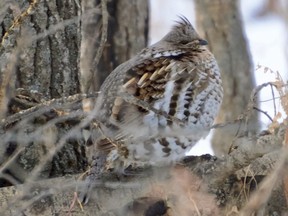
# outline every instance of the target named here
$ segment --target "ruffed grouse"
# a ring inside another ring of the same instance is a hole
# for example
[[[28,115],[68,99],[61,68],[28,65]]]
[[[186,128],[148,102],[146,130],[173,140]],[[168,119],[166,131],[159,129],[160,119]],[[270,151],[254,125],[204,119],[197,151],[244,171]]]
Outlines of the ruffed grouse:
[[[223,93],[220,74],[215,58],[207,48],[207,42],[199,36],[189,21],[184,17],[180,17],[180,19],[168,34],[157,43],[146,48],[129,60],[116,68],[107,78],[101,87],[99,96],[95,110],[97,125],[94,135],[94,150],[88,150],[93,155],[105,154],[105,169],[122,171],[129,166],[138,166],[149,165],[162,166],[181,159],[192,147],[198,140],[207,135],[221,104]]]

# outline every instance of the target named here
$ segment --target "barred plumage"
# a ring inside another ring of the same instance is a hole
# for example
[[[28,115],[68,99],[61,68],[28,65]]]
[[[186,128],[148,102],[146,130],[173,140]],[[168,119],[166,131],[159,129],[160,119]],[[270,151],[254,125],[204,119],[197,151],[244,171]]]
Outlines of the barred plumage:
[[[207,135],[221,104],[223,95],[220,73],[215,58],[207,48],[207,42],[200,38],[190,23],[186,18],[182,17],[165,37],[157,43],[145,49],[128,61],[117,67],[107,78],[101,88],[101,94],[97,102],[99,106],[96,112],[96,120],[100,123],[101,133],[96,133],[93,146],[97,149],[91,153],[106,152],[106,168],[123,169],[130,165],[141,166],[147,164],[159,166],[179,160],[189,151],[198,140]],[[131,103],[126,97],[131,96],[135,103]]]

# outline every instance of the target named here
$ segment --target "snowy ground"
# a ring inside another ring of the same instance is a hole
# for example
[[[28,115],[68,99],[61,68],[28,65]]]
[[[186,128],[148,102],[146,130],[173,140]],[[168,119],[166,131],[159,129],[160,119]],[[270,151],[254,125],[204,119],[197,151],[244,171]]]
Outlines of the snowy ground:
[[[264,67],[267,67],[274,71],[278,71],[286,82],[288,76],[287,69],[287,56],[285,56],[285,47],[287,50],[287,32],[283,20],[275,15],[270,15],[263,17],[256,17],[255,15],[261,8],[266,0],[241,0],[241,9],[243,17],[244,25],[254,65],[255,77],[257,85],[274,80],[274,75],[270,73],[264,73]],[[194,6],[192,0],[150,0],[151,12],[151,20],[150,43],[154,43],[160,39],[169,31],[175,20],[177,20],[177,15],[184,15],[193,23],[195,23]],[[192,150],[190,153],[196,155],[207,153],[213,153],[209,141],[210,137],[209,135],[205,140],[200,141]],[[261,102],[261,109],[269,112],[272,117],[274,112],[272,101],[268,102]],[[260,95],[260,100],[265,101],[272,98],[270,89],[267,88],[262,91]],[[262,127],[265,128],[270,121],[265,116],[261,116]],[[259,64],[262,68],[255,70]],[[277,103],[277,110],[281,106]]]

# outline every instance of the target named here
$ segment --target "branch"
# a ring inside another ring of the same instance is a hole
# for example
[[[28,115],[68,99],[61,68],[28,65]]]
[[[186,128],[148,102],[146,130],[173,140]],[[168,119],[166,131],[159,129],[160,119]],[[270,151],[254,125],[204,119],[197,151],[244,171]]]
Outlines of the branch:
[[[101,4],[102,18],[102,25],[101,38],[99,47],[97,51],[97,53],[93,62],[92,66],[93,70],[96,68],[99,62],[101,57],[107,40],[108,24],[108,17],[107,4],[107,0],[101,0]],[[95,74],[94,72],[93,74]]]
[[[264,114],[272,123],[273,121],[272,117],[270,117],[270,116],[267,112],[262,110],[259,108],[255,106],[254,105],[253,109]]]
[[[271,195],[272,191],[276,186],[283,178],[287,173],[288,161],[288,130],[286,130],[285,137],[285,146],[283,146],[278,163],[276,165],[271,174],[266,177],[260,185],[258,190],[251,196],[248,202],[244,207],[240,213],[240,216],[253,215],[258,211],[265,206],[269,199]]]
[[[67,106],[70,110],[72,104],[75,103],[82,101],[83,99],[90,98],[94,98],[98,96],[99,92],[93,92],[95,93],[87,94],[77,94],[57,99],[53,99],[48,101],[45,101],[28,109],[24,110],[21,111],[6,118],[7,119],[2,119],[0,123],[0,129],[2,130],[6,130],[6,128],[10,127],[16,123],[28,118],[29,119],[39,116],[52,110],[56,110],[59,109],[63,110]]]

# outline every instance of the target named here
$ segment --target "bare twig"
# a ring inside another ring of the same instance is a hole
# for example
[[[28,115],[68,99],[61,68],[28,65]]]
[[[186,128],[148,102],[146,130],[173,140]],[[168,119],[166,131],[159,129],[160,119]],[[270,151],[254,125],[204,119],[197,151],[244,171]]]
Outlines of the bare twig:
[[[38,40],[42,39],[57,32],[58,30],[63,29],[67,26],[78,22],[80,18],[84,18],[90,16],[91,13],[95,13],[95,12],[100,14],[100,10],[98,8],[94,8],[89,10],[85,11],[85,14],[80,17],[78,16],[72,17],[74,18],[64,20],[58,23],[53,25],[48,29],[43,31],[43,32],[29,38],[30,37],[25,38],[25,41],[30,44],[31,43]],[[21,14],[20,16],[15,19],[13,23],[9,29],[2,38],[2,40],[0,46],[1,47],[5,41],[9,36],[15,25],[20,25],[24,17],[30,14],[36,5],[38,0],[33,0],[28,9]]]
[[[276,106],[275,97],[274,90],[272,85],[270,85],[271,89],[273,102],[274,110],[274,115],[275,117],[277,113],[276,112]],[[272,121],[273,121],[273,120],[272,119]]]
[[[260,85],[253,89],[252,93],[251,93],[249,102],[247,106],[247,108],[245,114],[246,118],[245,119],[245,124],[247,127],[248,123],[248,122],[252,114],[254,108],[257,101],[256,100],[258,94],[264,87],[271,86],[275,86],[275,84],[271,82],[266,82],[268,83],[264,83]]]
[[[261,110],[261,109],[256,107],[255,105],[253,108],[253,109],[258,111],[262,113],[272,122],[273,122],[272,116],[271,118],[270,115],[265,111]]]
[[[96,68],[99,62],[101,57],[107,40],[108,24],[108,19],[109,17],[107,9],[107,0],[101,0],[101,4],[102,20],[102,25],[101,38],[99,47],[97,51],[97,53],[93,62],[92,69]]]
[[[9,159],[2,164],[0,164],[0,174],[4,173],[5,168],[7,168],[11,162],[12,163],[15,159],[16,161],[17,156],[19,156],[19,154],[25,149],[23,148],[19,148],[12,154],[14,155],[11,155]]]
[[[172,116],[165,112],[158,109],[155,109],[153,106],[146,102],[135,97],[134,96],[127,93],[121,93],[120,96],[127,102],[138,106],[146,110],[148,110],[152,111],[156,114],[164,117],[168,120],[178,124],[181,125],[185,124],[185,122],[173,116]]]
[[[24,18],[32,13],[38,2],[38,0],[32,0],[27,9],[24,11],[17,17],[13,20],[12,24],[9,28],[5,33],[2,38],[0,45],[0,47],[4,45],[3,44],[6,39],[13,30],[14,30],[15,26],[19,25],[23,22]]]
[[[271,174],[264,179],[261,183],[258,190],[251,196],[249,201],[240,213],[240,216],[243,216],[252,215],[265,206],[270,196],[273,189],[280,180],[282,180],[288,165],[288,146],[286,145],[285,145],[282,152],[279,160],[278,163],[275,167]],[[288,130],[286,130],[285,137],[285,143],[288,143]]]
[[[213,188],[221,187],[227,177],[234,173],[238,170],[243,168],[249,165],[253,161],[258,158],[264,155],[274,151],[280,151],[281,147],[281,143],[277,142],[277,139],[268,141],[269,137],[267,138],[264,136],[258,138],[254,137],[253,139],[245,137],[239,137],[235,140],[235,144],[236,148],[219,163],[221,164],[216,165],[213,171],[212,176],[207,176],[205,177],[209,184]]]
[[[24,119],[38,116],[44,113],[54,109],[63,109],[65,106],[71,108],[71,103],[74,103],[82,100],[88,98],[94,98],[98,96],[99,92],[95,92],[91,94],[77,94],[57,99],[53,99],[49,101],[46,101],[42,103],[30,108],[10,116],[5,119],[2,119],[0,123],[0,128],[3,130],[9,126]]]
[[[271,86],[271,87],[275,86],[272,82],[268,82],[255,87],[250,96],[250,101],[244,114],[239,115],[237,119],[228,122],[215,124],[213,125],[209,128],[206,129],[208,130],[213,129],[217,129],[222,128],[233,125],[242,121],[245,119],[246,123],[246,125],[248,125],[248,121],[250,117],[253,110],[256,110],[264,114],[273,122],[273,119],[269,116],[267,112],[261,110],[255,106],[256,99],[257,95],[264,87]],[[181,125],[181,124],[185,124],[184,121],[183,121],[160,110],[156,109],[146,102],[145,102],[134,97],[128,94],[123,94],[121,95],[124,100],[130,103],[141,107],[147,110],[148,110],[152,111],[161,116],[165,117],[167,120],[172,121]]]
[[[258,101],[261,102],[269,102],[277,99],[281,99],[280,95],[279,97],[275,97],[271,99],[264,100]]]

